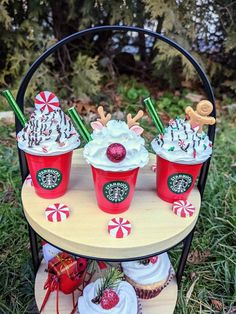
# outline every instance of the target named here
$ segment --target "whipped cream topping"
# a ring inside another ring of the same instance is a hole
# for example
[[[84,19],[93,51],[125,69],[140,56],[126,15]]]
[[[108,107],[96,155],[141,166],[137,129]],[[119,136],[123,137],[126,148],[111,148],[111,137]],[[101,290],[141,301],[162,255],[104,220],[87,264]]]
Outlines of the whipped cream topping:
[[[148,153],[144,146],[145,142],[143,138],[135,133],[132,129],[129,129],[128,125],[123,121],[110,120],[103,128],[99,130],[97,129],[93,131],[92,136],[92,141],[86,144],[84,150],[84,156],[88,163],[99,169],[111,171],[125,171],[145,166],[148,162]],[[106,154],[107,149],[109,145],[115,143],[122,144],[126,150],[126,156],[121,162],[115,163],[109,160]]]
[[[162,254],[158,255],[158,259],[156,263],[152,264],[152,263],[147,264],[149,265],[144,265],[142,264],[138,261],[122,262],[121,264],[125,275],[137,283],[145,285],[157,283],[161,281],[165,281],[168,279],[171,265],[167,252]]]
[[[94,304],[91,300],[97,296],[97,292],[99,287],[101,283],[101,279],[97,279],[96,281],[86,286],[83,292],[83,296],[79,297],[78,304],[78,314],[93,314],[100,313],[119,314],[138,314],[138,303],[136,294],[134,288],[128,283],[124,281],[121,281],[115,290],[119,297],[119,301],[117,305],[113,308],[108,310],[102,308],[100,304]]]
[[[151,143],[152,147],[156,154],[165,159],[174,162],[182,164],[197,164],[202,163],[208,159],[212,153],[212,143],[205,132],[197,133],[199,127],[192,128],[189,122],[179,118],[175,120],[170,120],[169,126],[165,128],[165,131],[164,135],[159,134]]]
[[[34,155],[46,156],[50,156],[62,154],[70,151],[78,147],[80,143],[80,140],[78,134],[75,130],[69,117],[59,108],[56,110],[43,114],[40,110],[36,110],[32,113],[29,121],[25,127],[17,134],[18,147],[27,153]]]

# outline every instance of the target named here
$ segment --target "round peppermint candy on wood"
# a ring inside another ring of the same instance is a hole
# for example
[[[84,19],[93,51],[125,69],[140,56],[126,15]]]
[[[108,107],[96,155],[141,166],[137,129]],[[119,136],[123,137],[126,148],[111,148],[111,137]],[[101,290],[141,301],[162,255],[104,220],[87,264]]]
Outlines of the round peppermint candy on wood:
[[[154,172],[156,172],[156,168],[157,168],[156,164],[154,164],[151,166],[151,170]]]
[[[126,237],[130,234],[131,230],[131,226],[130,222],[126,219],[119,217],[118,217],[110,220],[108,224],[108,231],[111,236],[117,238],[122,238]]]
[[[64,220],[68,218],[70,213],[70,211],[67,205],[56,203],[57,204],[49,205],[45,210],[45,214],[48,221],[53,222],[59,222]]]
[[[172,210],[177,216],[185,218],[187,217],[191,217],[194,213],[195,212],[195,208],[189,201],[185,200],[178,200],[180,201],[175,201],[173,204]]]
[[[56,110],[60,107],[59,101],[56,95],[53,93],[49,91],[41,91],[35,98],[35,108],[45,114],[52,112]]]
[[[26,177],[25,182],[27,186],[33,186],[32,178],[30,174]]]

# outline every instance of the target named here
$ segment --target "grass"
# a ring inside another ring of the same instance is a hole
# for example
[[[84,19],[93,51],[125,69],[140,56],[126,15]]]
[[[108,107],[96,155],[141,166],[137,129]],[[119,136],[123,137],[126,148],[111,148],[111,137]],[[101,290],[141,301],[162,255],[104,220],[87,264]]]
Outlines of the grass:
[[[236,163],[235,159],[236,147],[235,143],[236,131],[234,127],[236,117],[232,113],[223,117],[217,127],[217,133],[214,154],[211,165],[200,216],[191,249],[193,253],[189,263],[187,264],[179,294],[175,314],[218,313],[231,314],[236,313],[236,266]],[[37,313],[34,302],[33,282],[34,278],[30,256],[27,224],[23,216],[20,198],[20,189],[21,185],[15,140],[10,134],[15,131],[13,126],[0,125],[1,136],[0,141],[0,254],[0,314],[10,314]],[[176,247],[171,253],[172,262],[176,265],[180,252],[180,247]]]

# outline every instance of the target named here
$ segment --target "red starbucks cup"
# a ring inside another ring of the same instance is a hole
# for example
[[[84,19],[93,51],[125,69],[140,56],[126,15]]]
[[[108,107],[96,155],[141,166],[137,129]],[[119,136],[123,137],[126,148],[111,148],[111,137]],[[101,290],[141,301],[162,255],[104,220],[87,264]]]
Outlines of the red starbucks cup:
[[[194,165],[175,163],[164,159],[157,155],[156,181],[157,195],[163,200],[167,202],[172,203],[177,200],[186,200],[194,186],[196,180],[199,174],[202,164],[192,164]]]
[[[25,153],[30,173],[35,190],[38,195],[43,198],[50,199],[57,198],[61,196],[66,192],[68,185],[70,173],[72,155],[73,151],[71,151],[60,155],[50,156],[38,156]]]
[[[135,188],[139,167],[131,170],[119,172],[105,171],[91,166],[92,170],[93,177],[95,190],[96,194],[97,202],[100,209],[108,213],[114,214],[118,214],[123,212],[127,210],[130,206],[133,196]]]

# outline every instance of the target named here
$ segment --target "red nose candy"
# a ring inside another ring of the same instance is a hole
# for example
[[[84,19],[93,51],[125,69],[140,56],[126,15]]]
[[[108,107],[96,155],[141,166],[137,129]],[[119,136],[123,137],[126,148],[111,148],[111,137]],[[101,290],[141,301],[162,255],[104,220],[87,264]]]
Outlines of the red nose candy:
[[[117,143],[112,143],[114,144],[109,145],[106,152],[107,156],[109,160],[115,163],[121,162],[125,157],[126,155],[126,151],[125,147],[121,144]]]
[[[158,256],[153,256],[155,257],[151,257],[150,260],[151,263],[154,264],[157,262],[158,258]]]

